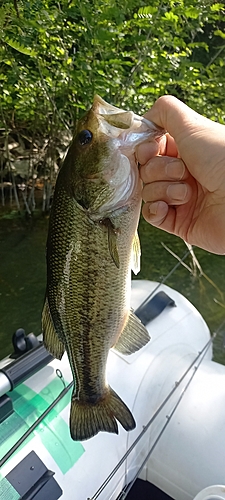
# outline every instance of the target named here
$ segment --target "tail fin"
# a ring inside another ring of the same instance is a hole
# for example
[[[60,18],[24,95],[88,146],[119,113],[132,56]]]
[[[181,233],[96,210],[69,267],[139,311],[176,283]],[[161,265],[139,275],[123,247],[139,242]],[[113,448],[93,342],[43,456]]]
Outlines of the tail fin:
[[[120,422],[124,429],[128,431],[134,429],[136,425],[135,421],[129,409],[114,391],[109,387],[108,394],[96,403],[91,403],[79,401],[79,400],[72,397],[71,403],[70,424],[70,431],[72,439],[76,441],[80,441],[88,439],[92,437],[101,431],[104,431],[118,434],[118,427],[116,419]]]

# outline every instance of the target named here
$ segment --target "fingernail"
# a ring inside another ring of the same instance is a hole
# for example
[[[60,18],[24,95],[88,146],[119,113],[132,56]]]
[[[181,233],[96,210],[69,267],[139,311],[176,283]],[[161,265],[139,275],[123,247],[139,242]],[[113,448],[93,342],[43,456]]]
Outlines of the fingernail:
[[[178,159],[174,159],[167,163],[166,168],[166,172],[169,178],[177,180],[181,180],[183,178],[185,171],[185,166],[182,160]]]
[[[167,191],[167,195],[170,200],[170,202],[177,201],[181,201],[185,199],[187,194],[187,188],[186,184],[172,184],[168,186]]]
[[[154,202],[150,204],[149,207],[149,213],[152,215],[156,215],[157,213],[159,203],[158,202]]]
[[[163,201],[157,201],[159,202],[154,202],[150,204],[149,204],[148,208],[149,212],[148,216],[146,212],[148,222],[155,226],[159,226],[165,219],[168,213],[168,204]]]

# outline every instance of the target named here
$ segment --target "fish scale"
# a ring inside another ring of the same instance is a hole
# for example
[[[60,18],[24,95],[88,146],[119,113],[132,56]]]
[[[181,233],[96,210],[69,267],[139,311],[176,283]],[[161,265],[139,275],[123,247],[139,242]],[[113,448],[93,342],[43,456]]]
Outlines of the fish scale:
[[[149,333],[130,310],[131,271],[132,263],[138,261],[139,246],[136,232],[140,213],[141,201],[141,183],[135,158],[135,149],[133,145],[127,148],[130,132],[137,143],[137,133],[133,133],[135,119],[138,130],[140,143],[145,138],[160,135],[159,129],[149,122],[147,126],[145,121],[130,112],[125,112],[124,121],[125,135],[122,126],[124,113],[109,105],[97,96],[91,109],[79,124],[66,158],[58,176],[50,215],[47,245],[47,276],[46,299],[42,317],[43,334],[45,346],[55,356],[60,358],[66,349],[74,378],[74,389],[71,402],[70,425],[71,437],[75,440],[87,439],[102,431],[118,433],[117,419],[126,430],[132,430],[135,426],[134,418],[126,405],[107,383],[106,376],[106,367],[109,349],[113,346],[124,354],[130,354],[145,345],[149,340]],[[116,125],[118,113],[118,128]]]

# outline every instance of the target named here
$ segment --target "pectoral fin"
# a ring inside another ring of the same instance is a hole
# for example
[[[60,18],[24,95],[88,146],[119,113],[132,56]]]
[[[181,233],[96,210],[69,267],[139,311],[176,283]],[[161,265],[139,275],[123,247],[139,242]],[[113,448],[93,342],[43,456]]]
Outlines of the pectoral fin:
[[[118,250],[117,243],[117,235],[116,231],[113,226],[114,225],[109,225],[108,228],[108,241],[109,251],[112,258],[117,268],[121,267],[120,266]]]
[[[42,314],[42,321],[43,341],[46,348],[52,355],[58,359],[61,359],[63,355],[64,351],[64,345],[59,339],[55,330],[50,311],[48,301],[48,299],[46,298]]]
[[[128,321],[123,330],[117,342],[114,346],[114,348],[121,353],[127,355],[131,354],[135,352],[144,346],[149,342],[150,338],[148,331],[131,310],[130,312]]]
[[[140,264],[141,250],[139,237],[137,231],[136,232],[133,240],[132,247],[131,268],[135,275],[139,273],[140,269]]]

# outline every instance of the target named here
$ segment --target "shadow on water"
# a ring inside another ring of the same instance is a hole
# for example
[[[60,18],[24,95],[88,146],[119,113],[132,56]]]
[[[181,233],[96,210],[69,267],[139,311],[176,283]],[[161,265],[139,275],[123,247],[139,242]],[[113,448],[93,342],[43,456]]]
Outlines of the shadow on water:
[[[41,313],[44,299],[46,275],[45,260],[45,248],[47,233],[48,219],[41,216],[37,216],[30,220],[17,217],[0,219],[0,359],[12,351],[11,338],[14,331],[21,326],[28,333],[32,331],[37,335],[41,332]],[[217,329],[225,317],[225,287],[224,283],[225,269],[225,257],[211,254],[199,249],[195,249],[195,253],[205,274],[211,279],[210,283],[205,276],[200,276],[198,270],[195,277],[181,265],[165,283],[180,292],[192,302],[201,313],[213,332]],[[137,279],[148,279],[160,282],[167,275],[177,262],[175,258],[162,246],[162,242],[181,258],[188,249],[182,240],[151,227],[142,219],[139,229],[142,251],[142,267]],[[214,360],[225,364],[225,352],[223,348],[223,330],[215,340],[214,349]],[[193,268],[192,258],[188,256],[185,260],[186,264]]]

